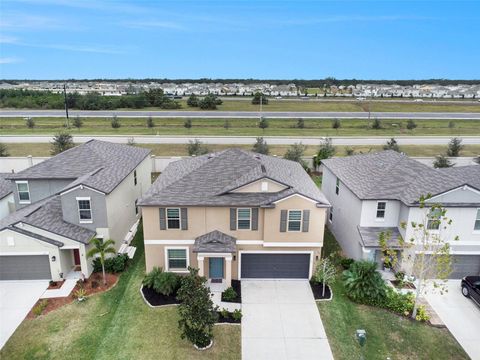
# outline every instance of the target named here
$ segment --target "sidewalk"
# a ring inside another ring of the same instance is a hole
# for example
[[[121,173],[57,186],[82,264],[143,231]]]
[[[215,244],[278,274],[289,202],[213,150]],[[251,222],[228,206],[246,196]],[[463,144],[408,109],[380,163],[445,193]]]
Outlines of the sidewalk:
[[[40,298],[42,299],[55,298],[64,297],[68,297],[76,285],[78,279],[66,279],[61,288],[57,289],[47,289]]]

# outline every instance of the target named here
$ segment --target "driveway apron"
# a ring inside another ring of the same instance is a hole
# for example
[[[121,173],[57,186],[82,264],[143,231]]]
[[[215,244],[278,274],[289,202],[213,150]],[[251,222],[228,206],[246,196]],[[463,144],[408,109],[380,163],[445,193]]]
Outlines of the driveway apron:
[[[315,300],[308,281],[296,280],[242,280],[242,360],[249,360],[254,359],[259,360],[263,359],[288,360],[292,359],[311,360],[333,359],[331,351]]]

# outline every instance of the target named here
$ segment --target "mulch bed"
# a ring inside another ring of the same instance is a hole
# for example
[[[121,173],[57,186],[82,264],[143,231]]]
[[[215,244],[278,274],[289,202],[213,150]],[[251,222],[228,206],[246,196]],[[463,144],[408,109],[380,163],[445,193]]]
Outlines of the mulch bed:
[[[240,324],[242,319],[238,320],[233,319],[232,314],[230,311],[229,314],[227,318],[223,317],[221,313],[219,312],[217,312],[218,316],[216,323],[223,323]]]
[[[322,296],[323,288],[323,283],[317,284],[310,282],[310,284],[315,300],[321,300],[330,299],[331,297],[331,290],[329,286],[327,285],[325,288],[325,296]]]
[[[89,278],[85,280],[82,285],[86,292],[86,296],[89,296],[98,293],[106,291],[115,286],[119,278],[120,274],[106,274],[107,285],[103,285],[103,278],[101,273],[93,273]],[[74,301],[75,301],[74,293],[82,286],[78,282],[77,284],[68,297],[64,297],[44,299],[39,299],[34,306],[35,307],[41,302],[47,300],[47,305],[42,312],[42,315],[46,314]],[[36,317],[31,309],[26,318],[31,319],[37,318]]]
[[[145,299],[150,305],[155,306],[170,305],[174,304],[178,304],[181,302],[176,298],[176,294],[168,296],[158,293],[154,290],[150,288],[143,286],[141,290]]]
[[[390,281],[396,288],[401,289],[416,289],[415,285],[411,283],[407,282],[404,282],[402,287],[399,286],[399,281],[397,280],[392,280]]]
[[[63,286],[64,280],[60,280],[62,281],[50,281],[48,288],[47,288],[48,290],[57,289],[61,288],[62,284]]]
[[[242,302],[241,295],[241,281],[239,280],[231,280],[231,286],[235,291],[237,293],[237,297],[234,300],[230,301],[225,300],[222,292],[222,299],[220,299],[224,302],[236,303],[240,303]]]

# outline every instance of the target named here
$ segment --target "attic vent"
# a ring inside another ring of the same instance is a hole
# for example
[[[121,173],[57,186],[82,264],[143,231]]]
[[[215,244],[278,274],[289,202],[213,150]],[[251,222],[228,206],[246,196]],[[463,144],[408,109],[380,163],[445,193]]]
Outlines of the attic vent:
[[[261,168],[261,170],[264,175],[266,173],[266,169],[264,165],[262,163]]]
[[[254,155],[255,159],[260,160],[260,156],[258,155]]]

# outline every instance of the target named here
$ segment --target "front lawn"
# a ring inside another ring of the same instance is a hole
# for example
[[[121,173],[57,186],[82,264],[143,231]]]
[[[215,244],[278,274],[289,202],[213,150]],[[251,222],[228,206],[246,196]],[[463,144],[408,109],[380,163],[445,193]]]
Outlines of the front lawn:
[[[116,287],[105,293],[93,296],[84,303],[72,303],[50,313],[31,320],[25,320],[0,352],[0,358],[7,359],[167,359],[240,359],[241,355],[240,326],[214,326],[215,343],[211,350],[203,352],[196,351],[190,343],[181,339],[177,324],[178,316],[176,307],[151,309],[143,302],[139,290],[145,267],[142,236],[140,230],[135,240],[135,244],[138,248],[133,263],[127,271],[122,274]]]

